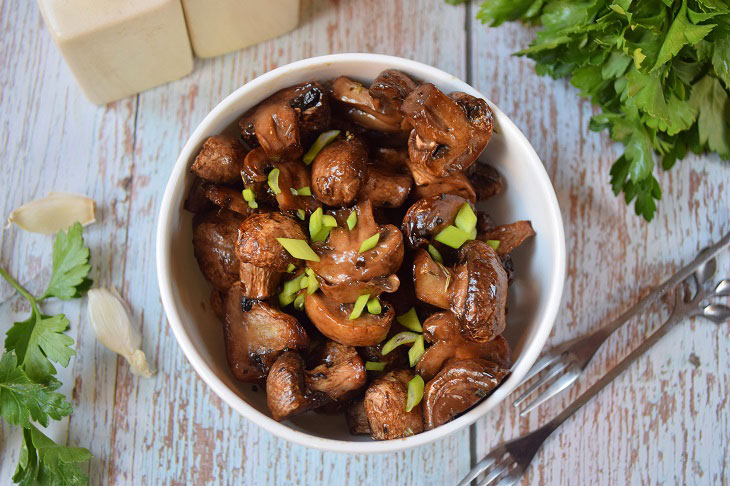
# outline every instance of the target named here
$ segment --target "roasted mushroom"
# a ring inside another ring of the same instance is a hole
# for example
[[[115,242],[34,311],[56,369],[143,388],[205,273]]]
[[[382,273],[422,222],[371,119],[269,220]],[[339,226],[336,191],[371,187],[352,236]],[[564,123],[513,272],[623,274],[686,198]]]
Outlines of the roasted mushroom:
[[[246,153],[244,149],[235,137],[223,135],[216,135],[208,138],[204,143],[200,151],[191,167],[191,171],[200,177],[209,181],[219,183],[232,183],[240,180],[240,173]]]
[[[393,274],[383,277],[376,277],[366,281],[350,281],[337,284],[330,284],[322,278],[318,278],[321,290],[331,299],[343,303],[353,303],[361,295],[368,294],[372,297],[376,297],[385,292],[390,293],[396,292],[400,285],[400,281],[397,275]]]
[[[367,167],[368,155],[364,143],[354,136],[335,141],[321,150],[312,163],[312,193],[322,203],[332,206],[346,206],[351,204],[357,196],[363,183],[367,178]]]
[[[358,198],[364,200],[369,200],[374,208],[383,207],[387,207],[394,208],[403,205],[410,192],[412,184],[412,179],[410,175],[406,173],[389,170],[381,166],[375,165],[371,165],[368,171],[368,175],[367,179],[361,188]]]
[[[329,102],[323,89],[317,82],[298,84],[281,90],[263,101],[247,112],[239,122],[242,135],[248,144],[253,147],[260,145],[268,157],[275,160],[294,160],[303,154],[303,144],[307,145],[322,131],[328,126],[331,117]]]
[[[225,292],[231,285],[239,279],[239,262],[236,256],[235,247],[235,241],[239,226],[243,220],[242,216],[234,212],[225,210],[213,210],[213,211],[197,215],[193,222],[193,245],[195,257],[204,276],[217,289]]]
[[[450,194],[437,194],[417,201],[408,210],[403,220],[402,230],[409,245],[413,248],[424,247],[430,242],[431,238],[445,228],[453,223],[460,209],[467,200],[462,197]]]
[[[250,207],[243,197],[241,191],[227,186],[209,183],[203,183],[202,187],[205,197],[215,205],[225,209],[229,209],[238,213],[245,217],[247,217],[258,211]]]
[[[245,295],[249,298],[259,299],[266,298],[272,295],[279,283],[282,273],[286,272],[290,263],[298,267],[299,261],[290,255],[275,238],[284,238],[305,239],[304,233],[296,221],[280,213],[258,213],[248,218],[239,225],[236,244],[236,254],[240,263],[240,279],[243,285]]]
[[[453,271],[434,261],[425,250],[417,249],[413,265],[413,275],[416,297],[421,301],[442,309],[449,309],[450,305],[451,287],[453,279]]]
[[[306,381],[308,389],[324,393],[333,401],[338,401],[343,399],[353,392],[363,387],[367,381],[364,363],[354,347],[330,341],[325,344],[325,353],[324,362],[318,366],[306,372]]]
[[[509,255],[514,249],[520,245],[527,239],[535,235],[530,221],[518,221],[510,224],[498,226],[477,237],[482,240],[496,240],[500,242],[496,252],[502,257]]]
[[[435,195],[448,194],[464,198],[473,204],[477,201],[476,190],[467,177],[463,173],[459,172],[451,176],[443,178],[436,178],[433,182],[429,182],[415,187],[413,193],[416,198],[428,198]]]
[[[497,336],[494,340],[483,343],[479,343],[467,340],[458,335],[446,340],[440,340],[428,347],[416,366],[416,371],[426,381],[430,380],[441,370],[445,363],[453,359],[458,360],[476,358],[486,359],[496,363],[505,369],[509,369],[512,363],[511,350],[506,340],[501,336]]]
[[[384,440],[402,438],[422,432],[424,427],[423,420],[422,403],[417,404],[410,412],[406,412],[407,394],[407,384],[415,376],[411,370],[394,370],[376,379],[367,389],[364,400],[364,406],[371,431],[371,438],[378,440]]]
[[[298,353],[289,351],[282,354],[272,366],[266,380],[267,405],[275,420],[282,421],[305,412],[326,403],[329,399],[325,393],[309,390],[306,385],[304,360]]]
[[[331,88],[331,96],[344,108],[346,117],[355,123],[367,129],[390,133],[396,133],[404,131],[403,123],[403,116],[398,109],[400,104],[397,99],[397,93],[405,87],[405,83],[400,83],[402,79],[397,82],[398,87],[391,83],[392,89],[384,84],[374,85],[374,92],[379,97],[373,97],[370,91],[361,84],[346,77],[341,76],[333,80]],[[390,97],[395,94],[395,98]]]
[[[468,178],[471,183],[476,190],[478,199],[485,200],[502,193],[504,189],[504,184],[501,176],[498,171],[491,166],[485,163],[481,163],[477,162],[470,167]]]
[[[353,435],[370,435],[371,432],[364,405],[364,400],[360,399],[352,402],[346,409],[346,419],[350,433]]]
[[[284,350],[304,349],[308,344],[308,337],[306,332],[294,317],[272,307],[268,303],[252,300],[246,297],[243,285],[237,281],[228,291],[225,298],[224,338],[228,363],[234,377],[240,381],[256,382],[265,378],[271,365]]]
[[[452,360],[431,380],[426,384],[423,400],[423,417],[426,430],[430,430],[449,421],[459,414],[467,410],[486,396],[502,381],[508,370],[491,361],[480,359]]]
[[[488,143],[492,129],[492,113],[485,101],[463,93],[452,93],[453,99],[447,96],[432,84],[426,83],[411,92],[400,107],[401,111],[413,127],[409,140],[409,165],[417,184],[421,184],[418,174],[423,173],[438,177],[446,177],[465,170],[475,162]]]

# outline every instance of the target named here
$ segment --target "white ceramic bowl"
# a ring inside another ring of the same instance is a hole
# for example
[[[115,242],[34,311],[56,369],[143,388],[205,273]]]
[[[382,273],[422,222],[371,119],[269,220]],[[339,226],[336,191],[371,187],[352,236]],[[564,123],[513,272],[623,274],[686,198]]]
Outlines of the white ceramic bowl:
[[[518,249],[513,256],[516,273],[508,300],[508,326],[505,334],[517,358],[511,374],[492,395],[462,416],[438,428],[404,439],[379,442],[349,435],[344,417],[324,417],[313,413],[282,423],[276,422],[268,415],[264,391],[253,392],[251,385],[237,383],[230,374],[226,361],[221,327],[208,304],[210,286],[204,279],[193,256],[191,214],[183,209],[183,203],[193,178],[188,169],[206,138],[218,133],[235,121],[248,109],[279,89],[308,80],[327,80],[342,74],[369,84],[382,69],[398,69],[421,81],[430,82],[446,92],[463,91],[482,98],[486,97],[455,77],[438,69],[406,59],[372,54],[339,54],[302,60],[276,69],[249,82],[227,97],[211,111],[199,125],[185,145],[173,169],[162,200],[157,231],[157,270],[162,302],[173,332],[187,358],[204,381],[228,404],[248,419],[280,437],[307,446],[329,451],[356,453],[389,452],[426,444],[471,424],[494,407],[512,392],[537,358],[551,330],[561,300],[565,267],[564,231],[556,197],[543,165],[529,142],[506,115],[489,101],[496,118],[496,129],[482,158],[495,166],[506,180],[506,192],[483,204],[498,224],[523,219],[531,220],[537,236]]]

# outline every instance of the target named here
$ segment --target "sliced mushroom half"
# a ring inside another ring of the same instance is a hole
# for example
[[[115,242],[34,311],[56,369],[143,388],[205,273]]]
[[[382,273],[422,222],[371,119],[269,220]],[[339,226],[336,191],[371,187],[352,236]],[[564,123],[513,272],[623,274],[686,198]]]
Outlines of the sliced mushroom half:
[[[443,368],[444,364],[453,359],[458,360],[476,358],[486,359],[496,363],[507,370],[512,364],[511,350],[507,342],[502,336],[498,336],[494,339],[485,343],[479,343],[467,340],[457,335],[449,339],[437,341],[428,348],[417,364],[416,371],[426,381],[430,380]]]
[[[450,194],[438,194],[419,200],[409,208],[403,220],[402,230],[409,245],[413,248],[424,247],[430,242],[431,238],[445,228],[453,223],[460,209],[467,200],[462,197]]]
[[[360,83],[341,75],[332,82],[331,91],[332,97],[344,108],[346,117],[353,122],[367,129],[390,133],[403,132],[402,122],[404,117],[399,111],[400,102],[398,98],[402,92],[408,89],[403,77],[387,79],[379,77],[374,84],[372,90],[368,90]]]
[[[500,242],[497,248],[497,252],[500,256],[504,257],[510,254],[513,250],[535,234],[530,221],[525,220],[515,222],[510,224],[498,226],[477,237],[483,240],[496,240]]]
[[[407,394],[407,384],[415,376],[411,370],[393,370],[375,380],[367,389],[364,400],[364,406],[371,432],[371,438],[378,440],[387,440],[407,437],[422,432],[424,427],[423,420],[422,402],[415,406],[410,412],[406,412]]]
[[[225,292],[229,287],[239,279],[239,273],[240,265],[235,250],[235,241],[239,226],[243,220],[242,216],[237,213],[226,210],[214,210],[209,212],[196,215],[193,222],[193,244],[194,254],[203,275],[217,289]]]
[[[324,393],[333,401],[338,401],[343,399],[353,392],[363,387],[367,380],[364,362],[354,347],[330,341],[325,344],[325,357],[323,363],[306,372],[306,381],[308,389]]]
[[[266,380],[266,387],[267,405],[275,420],[282,421],[308,411],[330,401],[326,394],[308,389],[305,378],[305,362],[297,352],[287,351],[280,356],[273,364]]]

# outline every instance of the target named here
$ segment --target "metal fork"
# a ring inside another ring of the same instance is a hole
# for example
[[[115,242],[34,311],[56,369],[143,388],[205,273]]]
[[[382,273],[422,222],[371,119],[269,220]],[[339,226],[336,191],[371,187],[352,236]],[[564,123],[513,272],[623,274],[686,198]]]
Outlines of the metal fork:
[[[730,243],[730,233],[727,233],[718,243],[701,251],[695,259],[609,324],[586,336],[581,336],[558,345],[550,350],[536,362],[520,384],[524,384],[545,370],[542,376],[519,396],[513,403],[516,408],[543,386],[548,385],[546,389],[529,403],[519,414],[523,416],[544,402],[567,388],[577,380],[599,348],[613,332],[654,303],[671,288],[683,281],[708,262],[714,262],[714,256]],[[708,278],[714,273],[714,267],[707,277]]]
[[[510,486],[520,480],[530,463],[545,441],[560,425],[585,404],[617,376],[630,366],[634,361],[660,339],[678,323],[690,316],[702,316],[719,325],[730,319],[730,307],[719,304],[708,303],[707,300],[714,297],[730,295],[730,279],[720,281],[713,292],[705,289],[697,278],[697,289],[694,297],[683,295],[688,293],[688,285],[680,285],[675,291],[675,301],[672,313],[664,324],[660,327],[640,345],[580,396],[556,417],[544,426],[527,435],[501,445],[494,449],[467,474],[458,486],[466,486],[483,473],[487,473],[477,486]]]

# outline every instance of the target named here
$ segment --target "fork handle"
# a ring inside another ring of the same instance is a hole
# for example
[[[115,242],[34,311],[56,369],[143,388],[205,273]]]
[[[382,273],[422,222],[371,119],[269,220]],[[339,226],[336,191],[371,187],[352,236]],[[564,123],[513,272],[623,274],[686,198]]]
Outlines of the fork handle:
[[[666,281],[655,288],[643,298],[613,321],[595,333],[601,337],[600,343],[604,340],[616,330],[621,327],[628,321],[645,310],[654,303],[671,288],[683,281],[693,273],[701,266],[713,258],[726,246],[730,243],[730,231],[715,244],[705,249],[699,253],[695,259],[676,273]]]

